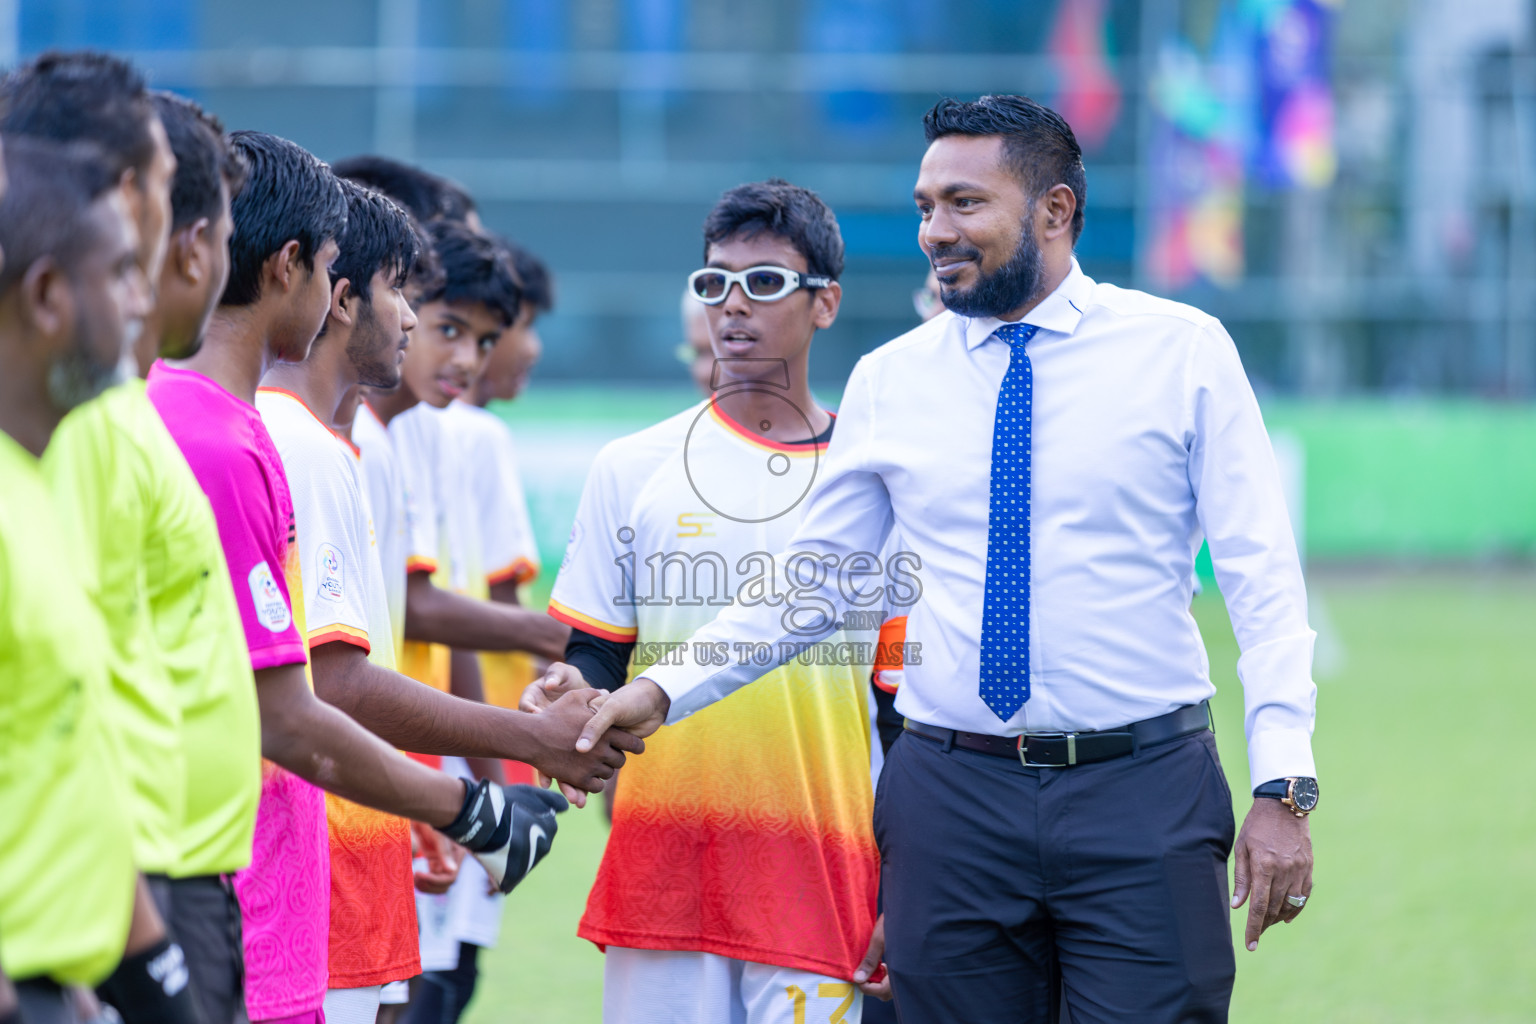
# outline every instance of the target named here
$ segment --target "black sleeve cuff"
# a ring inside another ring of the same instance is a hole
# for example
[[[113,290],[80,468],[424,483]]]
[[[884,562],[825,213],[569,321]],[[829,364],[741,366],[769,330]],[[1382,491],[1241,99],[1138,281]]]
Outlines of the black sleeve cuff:
[[[625,683],[631,656],[636,645],[632,642],[616,642],[573,628],[567,645],[564,660],[578,669],[589,685],[612,692]]]

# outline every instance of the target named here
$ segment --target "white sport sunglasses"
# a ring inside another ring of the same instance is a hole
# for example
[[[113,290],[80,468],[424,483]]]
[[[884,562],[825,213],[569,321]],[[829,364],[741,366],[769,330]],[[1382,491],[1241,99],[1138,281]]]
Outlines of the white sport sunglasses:
[[[700,302],[711,305],[723,303],[733,284],[739,284],[747,296],[755,301],[770,302],[782,299],[801,288],[813,289],[824,288],[833,283],[830,277],[815,275],[803,275],[787,268],[771,265],[759,265],[737,272],[716,268],[704,268],[690,273],[688,281],[690,294]]]

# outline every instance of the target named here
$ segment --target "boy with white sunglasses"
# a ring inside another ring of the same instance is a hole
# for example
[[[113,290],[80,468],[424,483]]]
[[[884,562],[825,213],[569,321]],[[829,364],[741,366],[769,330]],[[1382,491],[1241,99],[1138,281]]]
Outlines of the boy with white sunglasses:
[[[867,699],[870,664],[790,663],[748,692],[669,729],[632,764],[614,803],[613,831],[578,934],[605,948],[605,1023],[859,1024],[862,996],[852,981],[874,923],[879,864],[873,836]],[[705,267],[690,276],[689,293],[705,306],[715,361],[710,398],[683,413],[605,447],[591,470],[549,611],[574,629],[566,660],[525,693],[524,709],[535,710],[575,685],[615,688],[659,659],[700,655],[671,649],[733,600],[760,600],[777,587],[774,555],[787,546],[836,419],[816,403],[808,382],[809,349],[816,331],[832,326],[840,304],[843,245],[834,215],[814,193],[776,179],[728,190],[705,221]],[[852,653],[856,647],[837,633],[824,649]],[[766,598],[793,607],[793,592]],[[750,657],[752,652],[722,651],[704,656]]]

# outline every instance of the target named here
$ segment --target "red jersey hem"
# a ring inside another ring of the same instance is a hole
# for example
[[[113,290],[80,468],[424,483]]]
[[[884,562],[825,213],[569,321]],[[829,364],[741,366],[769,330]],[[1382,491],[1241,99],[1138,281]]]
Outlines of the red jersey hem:
[[[344,627],[323,628],[310,636],[309,641],[309,646],[311,650],[328,643],[335,642],[342,642],[351,644],[360,648],[366,653],[371,653],[371,644],[366,636],[360,636]]]
[[[690,936],[671,936],[597,928],[583,921],[578,928],[578,936],[592,942],[605,951],[607,946],[667,951],[702,952],[739,960],[805,971],[851,981],[856,964],[839,964],[782,950],[775,950],[727,940]]]
[[[509,580],[520,585],[531,581],[537,577],[539,570],[527,557],[520,557],[512,564],[487,575],[487,585],[495,585]]]
[[[630,643],[635,641],[638,634],[638,629],[615,626],[563,606],[551,598],[547,610],[548,615],[575,629],[618,643]]]
[[[333,972],[328,976],[328,989],[360,988],[406,980],[421,974],[420,958],[418,954],[385,967],[374,968],[367,971],[347,972],[341,973]]]

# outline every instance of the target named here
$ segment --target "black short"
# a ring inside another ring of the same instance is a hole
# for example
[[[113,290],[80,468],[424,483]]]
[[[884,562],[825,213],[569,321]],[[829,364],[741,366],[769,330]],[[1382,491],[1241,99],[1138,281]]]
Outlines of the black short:
[[[46,979],[34,979],[15,983],[22,1020],[29,1024],[79,1024],[80,1019],[66,993],[58,984]]]
[[[240,909],[229,876],[209,875],[175,879],[151,876],[150,890],[174,940],[182,947],[188,967],[195,1001],[206,1024],[231,1024],[245,1020],[243,996],[244,969]]]

